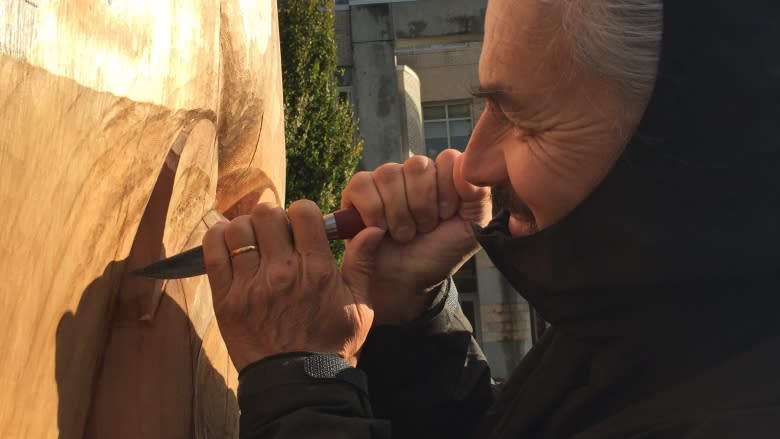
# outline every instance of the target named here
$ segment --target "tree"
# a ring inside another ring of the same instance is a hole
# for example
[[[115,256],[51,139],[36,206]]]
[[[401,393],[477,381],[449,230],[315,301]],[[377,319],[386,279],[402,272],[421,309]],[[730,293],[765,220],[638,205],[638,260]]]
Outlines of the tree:
[[[337,77],[340,73],[337,66],[337,60],[334,25],[334,0],[279,0],[279,20],[282,64],[287,164],[287,176],[286,193],[289,201],[305,198],[316,202],[325,213],[338,208],[340,195],[359,162],[362,150],[362,140],[359,136],[350,103],[339,100]],[[332,248],[339,259],[344,248],[341,242],[333,242]]]

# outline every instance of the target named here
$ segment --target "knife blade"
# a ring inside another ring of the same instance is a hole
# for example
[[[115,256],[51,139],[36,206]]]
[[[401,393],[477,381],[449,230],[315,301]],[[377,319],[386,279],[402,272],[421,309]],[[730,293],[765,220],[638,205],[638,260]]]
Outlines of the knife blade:
[[[198,276],[206,273],[202,245],[132,271],[133,275],[157,279],[178,279]],[[351,239],[366,227],[357,211],[353,208],[347,208],[323,216],[323,220],[327,238],[330,240]]]

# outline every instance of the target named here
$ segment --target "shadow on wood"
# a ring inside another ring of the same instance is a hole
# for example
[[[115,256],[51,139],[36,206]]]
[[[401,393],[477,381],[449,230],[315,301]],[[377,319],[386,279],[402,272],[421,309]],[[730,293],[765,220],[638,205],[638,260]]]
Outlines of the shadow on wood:
[[[96,336],[95,314],[106,298],[101,298],[116,272],[126,268],[125,261],[111,263],[104,271],[104,275],[92,282],[84,292],[76,312],[63,315],[57,327],[56,344],[56,377],[59,400],[58,417],[59,439],[167,437],[206,438],[229,438],[238,435],[238,407],[233,385],[229,386],[222,374],[231,367],[226,353],[210,358],[203,346],[204,342],[198,335],[178,303],[166,292],[162,294],[155,320],[138,320],[134,324],[116,323],[103,335],[108,347],[101,361],[103,367],[83,367],[79,339]],[[94,379],[98,396],[90,405],[78,404],[84,392],[78,383]],[[102,376],[73,379],[72,372],[88,374],[94,369],[103,370]],[[214,324],[206,333],[206,342],[213,345],[219,334]],[[86,425],[75,425],[72,419],[86,419]],[[195,395],[209,395],[208,399],[199,398]],[[221,362],[216,369],[211,361]]]

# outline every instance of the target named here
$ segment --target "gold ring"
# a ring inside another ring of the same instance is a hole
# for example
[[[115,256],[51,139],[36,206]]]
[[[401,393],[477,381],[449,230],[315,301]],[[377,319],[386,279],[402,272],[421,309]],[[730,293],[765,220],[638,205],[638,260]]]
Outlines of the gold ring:
[[[257,246],[253,245],[247,245],[249,246],[245,246],[234,249],[230,251],[230,257],[232,258],[243,253],[249,252],[252,251],[257,251]]]

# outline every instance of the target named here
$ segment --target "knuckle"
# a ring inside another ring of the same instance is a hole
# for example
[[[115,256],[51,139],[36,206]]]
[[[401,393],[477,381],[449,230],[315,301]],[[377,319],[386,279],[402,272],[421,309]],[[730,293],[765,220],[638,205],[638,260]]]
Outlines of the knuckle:
[[[267,203],[262,203],[255,206],[252,212],[252,217],[256,218],[266,218],[270,216],[275,215],[283,214],[284,210],[279,206],[275,204],[265,202]]]
[[[360,171],[355,174],[351,179],[349,185],[351,186],[353,185],[359,188],[371,183],[372,179],[371,172],[367,171]]]
[[[332,280],[335,270],[331,261],[320,257],[310,257],[306,262],[306,269],[305,276],[307,284],[314,286],[325,286]]]
[[[249,215],[242,215],[235,218],[229,223],[226,226],[224,230],[226,240],[230,241],[230,240],[234,239],[243,235],[242,228],[246,227],[249,221]]]
[[[219,248],[224,246],[224,237],[226,224],[220,223],[207,230],[202,239],[202,243],[204,250],[204,259],[208,265],[208,263],[214,264],[219,262],[220,263],[225,262],[219,256]]]
[[[226,224],[222,223],[217,223],[212,227],[207,230],[203,238],[203,242],[214,242],[218,240],[220,234],[224,234],[224,229],[225,231]]]
[[[286,291],[291,289],[295,286],[297,279],[297,270],[295,270],[295,264],[292,258],[290,258],[286,261],[282,262],[272,262],[267,264],[265,270],[265,276],[268,287],[273,291]]]
[[[252,215],[251,220],[255,225],[262,224],[270,219],[285,217],[284,209],[277,205],[272,203],[261,203],[256,206],[252,211]]]
[[[368,193],[374,185],[373,179],[371,173],[367,171],[360,171],[353,176],[341,194],[343,198],[347,199],[354,198],[358,198],[363,194]]]
[[[299,199],[290,204],[287,211],[299,211],[297,210],[305,211],[314,209],[318,210],[318,206],[313,201],[306,199]]]
[[[387,184],[392,183],[397,180],[403,176],[403,169],[401,164],[395,163],[389,163],[381,166],[374,171],[373,177],[375,181],[381,184]]]
[[[443,163],[452,163],[462,153],[455,149],[449,148],[440,152],[436,159],[437,166],[440,162]]]
[[[404,163],[403,169],[405,174],[414,175],[419,175],[435,171],[434,162],[426,156],[418,155],[410,158]]]
[[[321,212],[318,206],[313,201],[304,199],[294,201],[288,208],[288,215],[291,217],[314,217],[321,216]]]
[[[262,203],[254,207],[251,217],[251,226],[254,228],[253,233],[261,233],[262,230],[267,230],[267,227],[272,224],[281,223],[287,223],[287,215],[283,208],[273,203]]]

